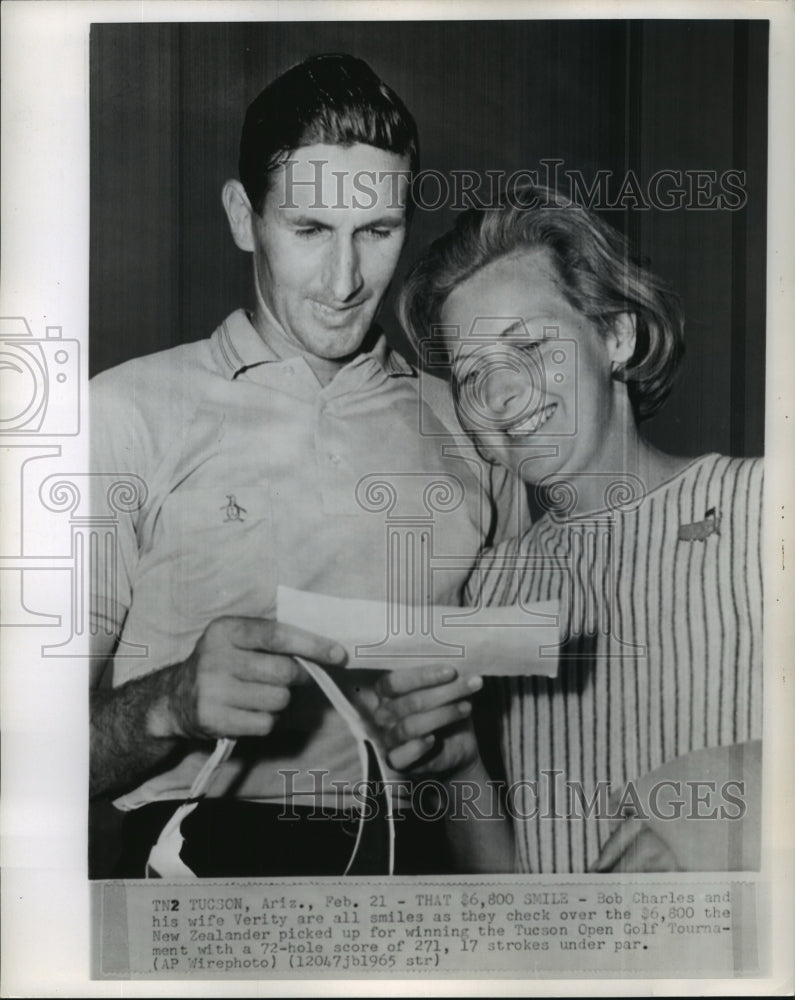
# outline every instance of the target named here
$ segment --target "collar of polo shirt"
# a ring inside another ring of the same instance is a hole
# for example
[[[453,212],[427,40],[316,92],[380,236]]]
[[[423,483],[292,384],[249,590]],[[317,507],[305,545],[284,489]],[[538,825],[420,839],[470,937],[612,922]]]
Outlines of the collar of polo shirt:
[[[288,359],[280,358],[260,336],[252,324],[245,310],[239,309],[226,319],[217,332],[216,344],[224,369],[232,380],[246,370],[259,365],[283,362]],[[402,356],[388,346],[385,335],[381,332],[372,349],[357,356],[350,364],[354,365],[371,359],[377,362],[386,374],[393,376],[416,376],[416,371]]]

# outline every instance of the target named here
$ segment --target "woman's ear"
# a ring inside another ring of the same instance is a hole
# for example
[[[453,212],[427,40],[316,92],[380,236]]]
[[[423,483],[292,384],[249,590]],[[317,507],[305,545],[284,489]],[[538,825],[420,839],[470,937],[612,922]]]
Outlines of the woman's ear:
[[[627,312],[623,312],[612,316],[606,339],[612,370],[617,373],[622,370],[632,357],[634,353],[636,344],[636,314]]]
[[[239,249],[252,253],[255,249],[252,224],[253,211],[247,195],[241,183],[236,180],[228,180],[224,185],[222,191],[222,199],[233,238]]]

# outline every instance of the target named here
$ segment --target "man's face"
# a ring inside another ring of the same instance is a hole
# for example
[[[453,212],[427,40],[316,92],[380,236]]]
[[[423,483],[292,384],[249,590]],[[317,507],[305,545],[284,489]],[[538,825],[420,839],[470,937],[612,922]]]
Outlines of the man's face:
[[[261,215],[252,215],[257,288],[257,328],[263,333],[275,321],[284,336],[302,350],[322,359],[339,360],[359,351],[394,273],[406,234],[406,206],[408,190],[408,158],[361,143],[348,147],[318,144],[297,149],[288,162],[273,173]]]

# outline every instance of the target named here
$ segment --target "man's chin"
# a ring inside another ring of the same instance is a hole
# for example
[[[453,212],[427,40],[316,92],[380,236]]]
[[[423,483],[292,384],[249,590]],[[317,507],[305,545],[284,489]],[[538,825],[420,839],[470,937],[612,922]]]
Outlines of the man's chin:
[[[352,338],[351,342],[343,345],[323,346],[318,348],[315,355],[322,359],[330,362],[345,363],[353,359],[364,350],[363,343],[364,338]]]
[[[371,348],[371,339],[368,335],[370,330],[361,328],[357,323],[357,328],[326,328],[315,337],[312,347],[314,355],[329,361],[344,362]]]

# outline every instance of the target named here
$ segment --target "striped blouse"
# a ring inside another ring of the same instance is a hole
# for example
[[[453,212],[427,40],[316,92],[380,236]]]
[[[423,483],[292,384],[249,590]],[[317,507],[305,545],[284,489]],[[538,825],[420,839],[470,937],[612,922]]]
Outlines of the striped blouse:
[[[515,824],[519,870],[542,873],[585,871],[596,860],[611,828],[608,817],[587,804],[599,801],[599,786],[613,793],[626,782],[690,751],[760,738],[762,722],[762,572],[761,567],[762,461],[707,455],[692,462],[674,478],[644,496],[596,515],[567,519],[546,514],[519,539],[513,538],[484,554],[467,588],[469,604],[505,604],[561,598],[569,601],[569,627],[556,678],[520,677],[498,681],[502,749],[511,795],[508,802]]]

